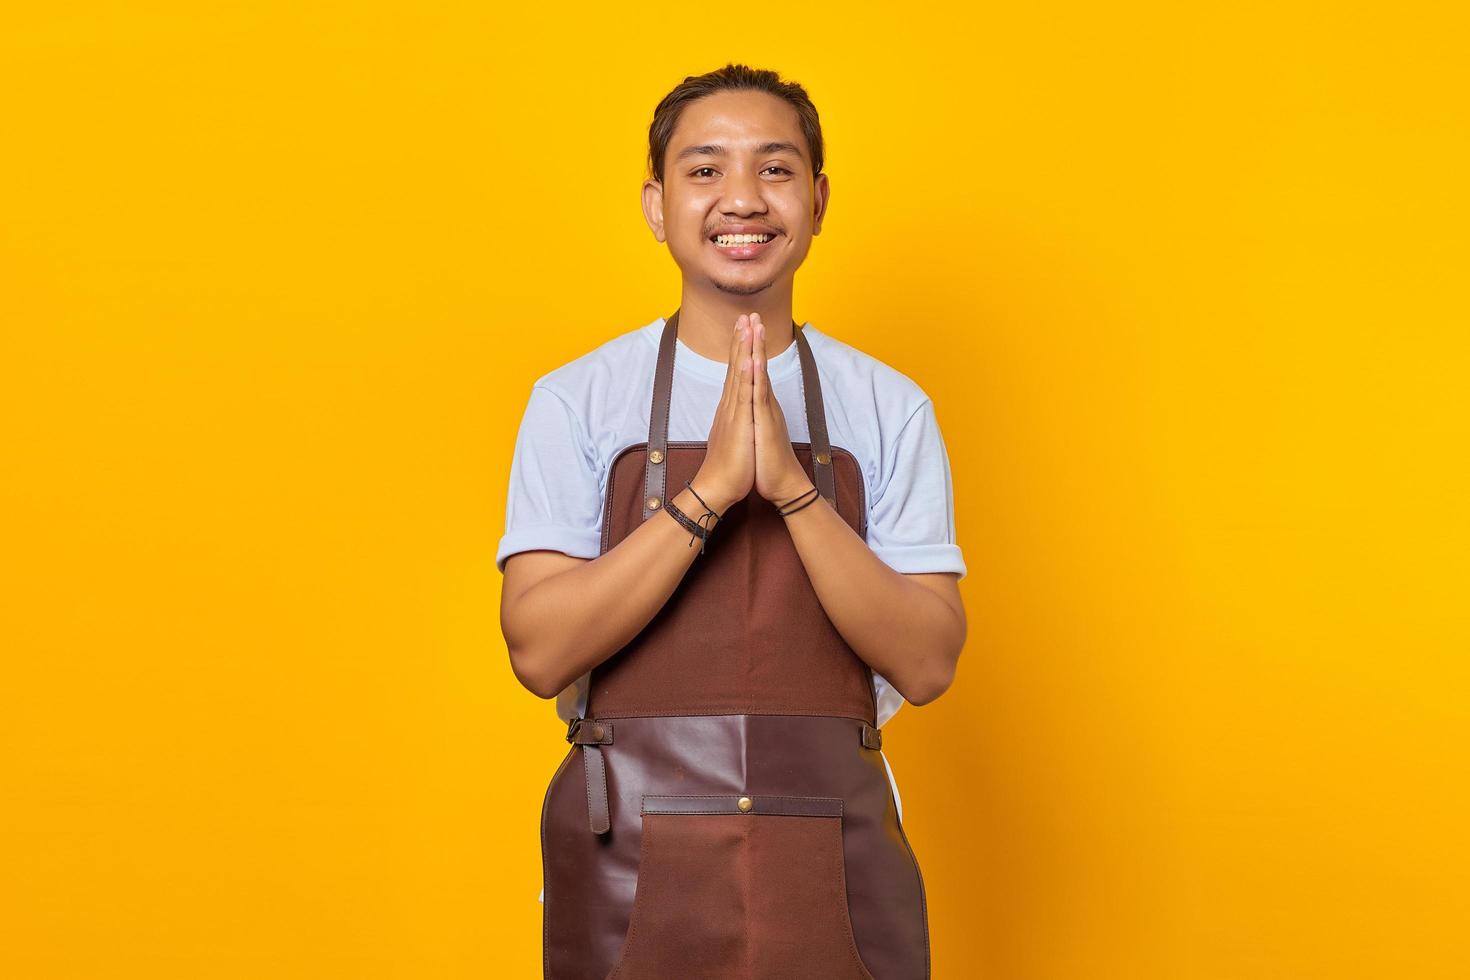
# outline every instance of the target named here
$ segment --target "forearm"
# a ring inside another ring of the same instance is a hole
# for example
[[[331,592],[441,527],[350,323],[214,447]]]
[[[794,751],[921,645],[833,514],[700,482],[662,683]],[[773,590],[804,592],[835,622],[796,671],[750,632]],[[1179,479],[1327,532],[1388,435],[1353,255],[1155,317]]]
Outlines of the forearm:
[[[606,553],[542,580],[524,592],[502,616],[503,629],[524,677],[533,677],[539,694],[549,698],[625,646],[662,608],[699,554],[700,542],[689,545],[691,534],[667,514],[655,513]],[[681,511],[696,519],[706,510],[687,487],[671,499]],[[715,498],[701,486],[700,494],[721,514],[729,502]],[[718,521],[711,519],[704,523],[718,533]]]
[[[965,637],[964,619],[941,597],[885,564],[827,501],[820,497],[783,518],[817,595],[830,620],[854,651],[875,671],[887,679],[911,702],[923,703],[932,699],[950,685]]]

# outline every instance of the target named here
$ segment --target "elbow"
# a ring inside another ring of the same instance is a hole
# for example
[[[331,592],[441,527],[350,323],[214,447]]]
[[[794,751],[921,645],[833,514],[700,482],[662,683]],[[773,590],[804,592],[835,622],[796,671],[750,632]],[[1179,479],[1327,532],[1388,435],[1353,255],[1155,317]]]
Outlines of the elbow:
[[[912,705],[919,706],[931,703],[944,693],[948,688],[948,684],[941,686],[932,686],[909,693],[904,694],[905,701]]]
[[[523,687],[540,698],[547,700],[555,698],[563,687],[556,685],[555,679],[547,676],[537,668],[537,664],[545,660],[522,647],[508,646],[510,661],[513,674]]]
[[[955,680],[959,660],[967,638],[967,626],[961,609],[956,628],[947,639],[942,650],[930,659],[922,676],[916,677],[911,697],[908,690],[902,691],[906,701],[915,705],[924,705],[936,700],[949,690]]]
[[[505,642],[512,672],[520,684],[539,698],[548,699],[556,697],[561,688],[554,686],[556,679],[549,676],[545,666],[551,661],[541,649],[530,642],[531,632],[513,615],[513,611],[503,594],[500,622],[502,636]]]
[[[933,702],[949,690],[955,678],[955,665],[951,661],[944,669],[920,680],[910,688],[902,691],[905,701],[913,705],[920,706]]]

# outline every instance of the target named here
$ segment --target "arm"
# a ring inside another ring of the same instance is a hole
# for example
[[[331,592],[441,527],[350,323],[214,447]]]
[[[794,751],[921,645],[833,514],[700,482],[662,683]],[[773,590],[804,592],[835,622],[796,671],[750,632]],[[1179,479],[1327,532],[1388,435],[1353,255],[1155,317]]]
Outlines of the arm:
[[[852,649],[911,703],[925,704],[940,696],[952,684],[967,632],[967,619],[957,586],[958,572],[904,574],[887,565],[825,499],[820,497],[784,518],[812,585],[829,618]],[[757,318],[754,345],[755,372],[753,396],[758,488],[765,498],[781,506],[813,490],[813,484],[793,452],[780,406],[770,389],[765,372],[764,331]],[[899,459],[900,465],[914,465],[916,461]]]
[[[958,573],[901,574],[883,562],[824,498],[820,498],[785,518],[794,543],[820,601],[837,630],[860,657],[885,678],[912,704],[923,705],[939,697],[952,684],[967,632],[967,620],[957,585]],[[780,500],[784,502],[812,489],[810,480]]]
[[[554,698],[563,688],[626,645],[659,612],[699,553],[698,542],[689,547],[690,532],[666,515],[655,514],[602,556],[589,560],[547,550],[524,551],[507,558],[500,610],[501,625],[515,675],[525,687],[543,698]],[[706,490],[709,480],[698,476],[690,481],[712,508],[722,513],[730,502]],[[705,511],[687,487],[671,499],[685,514],[698,515]]]
[[[506,560],[500,612],[502,629],[516,678],[536,695],[548,699],[630,642],[665,604],[700,551],[689,544],[691,534],[670,516],[656,513],[610,550],[591,560],[546,549],[516,553]],[[710,507],[721,513],[734,502],[745,498],[754,482],[754,439],[751,404],[751,337],[738,326],[732,337],[725,387],[711,427],[705,458],[691,483]],[[687,487],[671,498],[681,511],[697,518],[705,509]],[[717,535],[718,521],[706,522]]]

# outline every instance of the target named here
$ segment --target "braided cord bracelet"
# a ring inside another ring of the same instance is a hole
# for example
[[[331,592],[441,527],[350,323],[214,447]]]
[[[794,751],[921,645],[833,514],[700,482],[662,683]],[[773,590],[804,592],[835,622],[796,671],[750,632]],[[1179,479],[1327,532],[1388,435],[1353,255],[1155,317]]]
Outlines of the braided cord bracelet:
[[[787,502],[787,504],[782,506],[790,509],[778,509],[777,513],[784,517],[796,512],[815,502],[819,493],[818,488],[814,487],[812,489]],[[810,498],[794,507],[790,505],[799,501],[811,494]]]
[[[704,554],[706,546],[712,527],[703,523],[713,517],[718,520],[724,516],[712,510],[694,489],[690,481],[686,480],[685,485],[705,509],[705,513],[696,521],[685,514],[674,504],[672,498],[666,503],[664,509],[684,528],[691,531],[690,548],[697,537],[701,541],[700,554]]]

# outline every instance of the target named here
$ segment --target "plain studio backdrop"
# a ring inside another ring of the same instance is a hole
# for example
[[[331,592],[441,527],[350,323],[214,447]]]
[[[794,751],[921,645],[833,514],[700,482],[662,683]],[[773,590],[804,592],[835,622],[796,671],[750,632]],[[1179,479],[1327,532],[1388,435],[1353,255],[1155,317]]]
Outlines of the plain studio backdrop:
[[[1470,474],[1466,5],[1452,2],[674,7],[294,2],[29,4],[0,15],[0,652],[0,976],[19,978],[514,978],[540,976],[539,821],[544,789],[567,747],[551,706],[515,683],[499,630],[495,553],[516,426],[533,378],[678,304],[678,269],[646,228],[637,202],[653,106],[677,81],[736,60],[774,69],[808,86],[825,124],[833,200],[798,283],[794,315],[908,373],[933,397],[952,461],[970,630],[955,686],[936,703],[903,709],[884,733],[928,895],[935,980],[1464,977],[1470,720]]]

